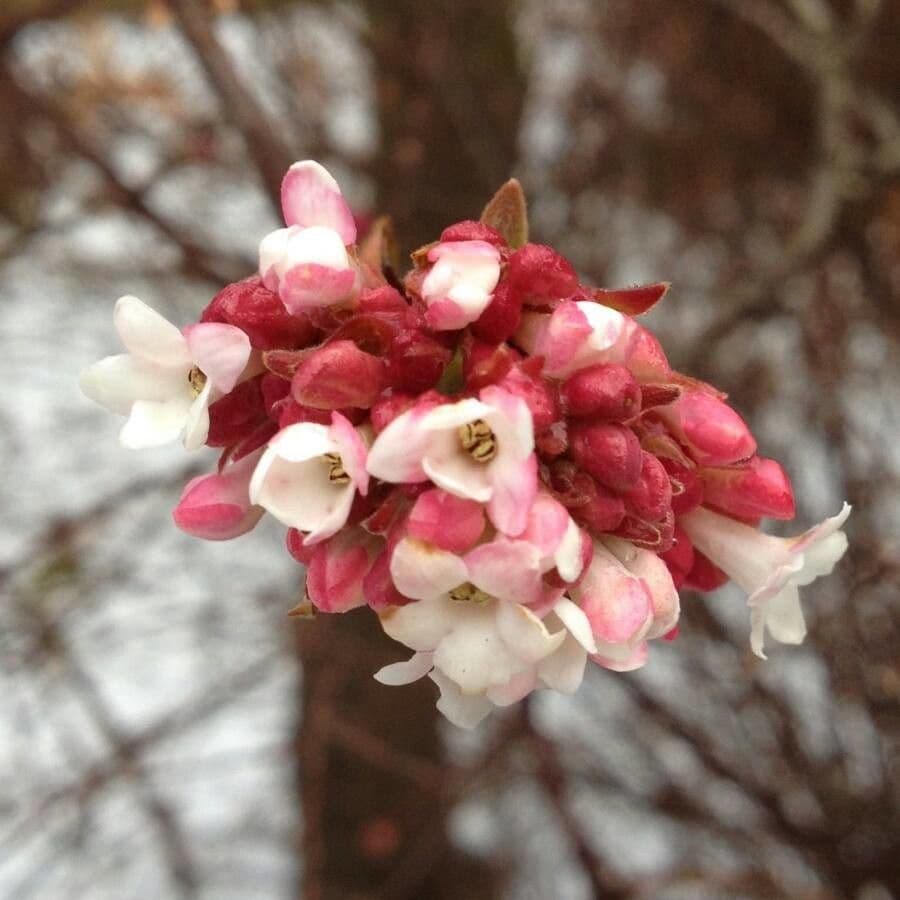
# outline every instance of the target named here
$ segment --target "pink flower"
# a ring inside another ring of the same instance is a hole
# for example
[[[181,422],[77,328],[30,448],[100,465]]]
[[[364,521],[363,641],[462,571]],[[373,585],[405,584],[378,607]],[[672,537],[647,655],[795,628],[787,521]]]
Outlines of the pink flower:
[[[253,471],[263,452],[261,449],[233,463],[226,463],[220,472],[194,478],[187,484],[173,513],[175,524],[183,531],[193,536],[209,540],[228,540],[250,531],[264,514],[264,508],[250,504],[249,485]]]
[[[369,453],[367,465],[372,476],[391,483],[416,483],[429,479],[448,493],[485,504],[492,523],[505,534],[515,536],[525,528],[529,510],[537,492],[537,471],[531,415],[524,401],[494,385],[480,391],[479,397],[431,407],[420,405],[399,415],[378,435]]]
[[[253,474],[250,486],[250,500],[264,508],[284,524],[308,533],[303,542],[307,545],[315,544],[336,533],[346,523],[356,492],[365,495],[368,490],[368,475],[366,471],[366,444],[361,435],[343,415],[333,411],[330,426],[307,421],[283,428],[269,443]]]
[[[765,628],[777,642],[800,644],[807,633],[799,598],[799,588],[830,572],[846,551],[847,540],[841,528],[852,510],[846,502],[838,514],[825,520],[797,538],[783,538],[767,535],[749,526],[701,507],[681,518],[679,522],[696,548],[747,593],[751,616],[751,647],[758,656],[765,658],[763,650]]]
[[[428,325],[437,330],[454,330],[462,328],[476,320],[487,307],[500,276],[500,253],[494,245],[480,240],[441,242],[428,251],[428,260],[434,264],[424,280],[421,291],[423,299],[428,307],[427,316]]]
[[[120,434],[121,445],[134,449],[163,445],[182,437],[186,449],[197,449],[205,443],[209,428],[208,408],[211,402],[232,390],[247,366],[251,351],[248,337],[238,328],[223,323],[204,323],[188,326],[183,332],[137,298],[126,295],[117,301],[114,313],[115,327],[129,353],[104,358],[83,370],[80,379],[81,391],[89,398],[111,411],[129,417]]]
[[[287,310],[295,315],[312,308],[334,305],[351,299],[360,286],[358,272],[347,253],[347,247],[356,240],[356,229],[352,214],[343,198],[338,184],[326,169],[314,161],[306,160],[292,165],[282,182],[282,208],[287,227],[270,233],[261,241],[259,272],[267,288],[278,293]]]

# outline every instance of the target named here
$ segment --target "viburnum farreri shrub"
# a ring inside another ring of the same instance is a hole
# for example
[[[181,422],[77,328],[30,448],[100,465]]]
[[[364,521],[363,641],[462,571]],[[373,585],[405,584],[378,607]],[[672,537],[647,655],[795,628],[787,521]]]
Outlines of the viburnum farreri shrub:
[[[132,296],[117,302],[114,323],[127,352],[87,367],[80,382],[85,395],[127,419],[120,436],[124,447],[152,447],[180,439],[189,451],[205,445],[222,450],[216,471],[188,482],[173,515],[177,526],[196,537],[223,541],[250,531],[266,512],[287,526],[287,550],[306,567],[306,597],[297,609],[337,614],[368,604],[386,633],[415,652],[374,675],[386,685],[400,685],[428,675],[440,689],[439,709],[458,726],[473,727],[494,707],[512,704],[540,686],[572,693],[582,680],[587,661],[620,672],[643,666],[651,641],[676,637],[682,585],[705,592],[733,579],[748,595],[751,648],[762,657],[765,632],[778,641],[798,644],[806,633],[797,590],[832,569],[847,547],[842,527],[850,507],[796,538],[776,538],[759,531],[760,518],[792,519],[795,504],[790,481],[778,462],[761,456],[749,428],[715,388],[672,370],[657,339],[635,319],[663,297],[667,284],[607,291],[582,284],[569,262],[550,247],[527,242],[524,200],[514,180],[502,187],[478,221],[459,221],[413,255],[413,267],[401,280],[384,261],[385,232],[379,224],[357,248],[357,224],[332,175],[314,161],[292,165],[281,188],[285,226],[261,240],[259,274],[223,288],[194,323],[180,330]]]

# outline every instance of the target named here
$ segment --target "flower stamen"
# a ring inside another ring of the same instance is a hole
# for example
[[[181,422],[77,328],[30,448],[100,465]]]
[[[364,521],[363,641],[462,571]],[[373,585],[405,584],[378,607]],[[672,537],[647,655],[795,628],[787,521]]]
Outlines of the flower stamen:
[[[488,424],[482,419],[478,419],[460,426],[458,432],[461,446],[476,462],[487,463],[497,456],[497,447],[495,435]]]
[[[188,381],[195,397],[200,395],[206,385],[207,379],[206,374],[195,365],[191,369],[188,374]]]
[[[344,468],[341,456],[337,453],[324,453],[324,458],[329,464],[329,472],[328,477],[330,482],[334,484],[346,484],[350,482],[351,478]]]
[[[472,603],[478,605],[482,605],[495,598],[478,588],[470,582],[465,582],[450,590],[449,596],[452,601],[463,603]]]

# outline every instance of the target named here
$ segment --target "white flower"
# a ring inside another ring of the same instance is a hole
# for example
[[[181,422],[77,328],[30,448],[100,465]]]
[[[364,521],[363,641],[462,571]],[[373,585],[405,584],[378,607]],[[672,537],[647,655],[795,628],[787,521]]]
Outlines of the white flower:
[[[305,545],[315,544],[335,534],[346,522],[357,491],[364,496],[368,489],[368,475],[365,467],[366,445],[361,435],[345,417],[333,411],[331,427],[308,422],[291,425],[283,429],[270,441],[253,474],[250,484],[250,501],[264,508],[284,524],[308,533],[304,540]]]
[[[765,658],[763,650],[765,628],[777,641],[798,645],[805,638],[806,628],[797,588],[811,584],[816,578],[829,574],[847,549],[847,539],[841,529],[852,508],[845,503],[841,511],[796,538],[778,538],[704,508],[695,510],[679,520],[694,545],[748,594],[748,604],[751,610],[751,647],[758,656]]]
[[[500,254],[496,247],[484,241],[473,240],[439,243],[428,251],[428,260],[434,264],[422,283],[422,296],[428,307],[427,318],[430,325],[437,330],[455,330],[464,327],[477,319],[489,304],[500,277]]]
[[[517,599],[536,597],[540,592],[541,551],[526,542],[499,538],[460,556],[406,537],[396,546],[391,562],[391,575],[400,592],[419,601],[381,613],[384,632],[417,652],[410,660],[385,667],[374,676],[384,684],[406,684],[429,673],[442,692],[437,707],[458,726],[473,727],[495,706],[510,705],[540,685],[571,693],[581,682],[588,652],[597,652],[586,615],[566,597],[558,600],[550,613],[542,620]]]
[[[196,449],[205,443],[209,426],[208,406],[214,399],[232,390],[247,365],[251,350],[248,337],[239,328],[219,323],[199,323],[180,330],[137,298],[125,295],[117,301],[114,313],[115,327],[129,353],[104,358],[82,371],[80,378],[81,391],[89,398],[111,411],[129,417],[119,436],[123,446],[134,449],[163,445],[182,436],[186,449]]]

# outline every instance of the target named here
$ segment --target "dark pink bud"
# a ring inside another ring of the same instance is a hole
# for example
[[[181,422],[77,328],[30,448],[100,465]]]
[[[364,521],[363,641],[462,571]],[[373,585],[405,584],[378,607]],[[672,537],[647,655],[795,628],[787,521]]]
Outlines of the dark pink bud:
[[[594,493],[585,504],[571,508],[570,513],[577,522],[582,525],[596,535],[613,532],[620,526],[625,516],[625,506],[622,498],[603,487],[594,483]]]
[[[395,321],[389,321],[379,316],[366,314],[354,316],[343,323],[333,331],[329,337],[329,343],[344,340],[352,341],[357,347],[365,352],[377,357],[383,357],[396,336],[399,322]]]
[[[364,314],[380,315],[405,316],[409,313],[410,309],[409,305],[403,296],[393,287],[389,285],[383,285],[376,288],[364,291],[359,297],[357,306],[359,313]]]
[[[481,340],[491,343],[499,343],[507,340],[516,330],[521,322],[522,302],[520,295],[512,288],[508,280],[499,282],[488,305],[479,318],[470,325],[473,334]]]
[[[662,463],[655,456],[643,450],[640,476],[636,485],[623,495],[626,509],[630,516],[650,522],[656,522],[664,518],[671,508],[672,498],[672,491],[668,474]]]
[[[599,488],[595,481],[585,472],[568,459],[560,459],[553,462],[547,470],[551,492],[554,497],[573,513],[575,507],[583,506],[590,502],[598,492]]]
[[[269,373],[265,373],[261,379],[261,390],[265,412],[268,416],[278,417],[272,414],[276,405],[290,396],[290,382],[276,375]]]
[[[702,468],[697,471],[703,490],[704,501],[707,505],[733,517],[746,520],[761,517],[768,517],[784,520],[792,519],[795,514],[794,496],[790,480],[782,467],[774,460],[754,456],[746,467],[736,468]]]
[[[581,466],[601,484],[615,491],[627,491],[636,485],[640,476],[642,463],[642,453],[639,441],[632,431],[623,425],[607,423],[580,422],[570,426],[569,437],[571,455]]]
[[[295,372],[291,385],[292,394],[297,403],[319,409],[339,409],[345,407],[370,408],[386,385],[385,366],[383,361],[359,349],[351,340],[339,340],[320,347],[303,359]]]
[[[228,285],[216,295],[201,315],[200,322],[222,322],[238,327],[246,333],[253,347],[260,350],[279,348],[290,349],[306,346],[315,339],[316,330],[307,316],[294,316],[289,313],[278,295],[264,287],[258,275]]]
[[[494,345],[475,340],[473,340],[464,345],[463,372],[467,389],[477,390],[500,381],[520,358],[519,354],[506,343]]]
[[[267,417],[261,383],[264,376],[258,376],[238,384],[228,393],[210,405],[209,410],[210,423],[206,446],[215,447],[228,447],[246,439]]]
[[[717,567],[704,555],[694,547],[694,563],[685,581],[686,586],[704,592],[715,590],[730,581],[728,576]]]
[[[507,278],[512,288],[519,293],[526,303],[540,305],[571,296],[578,288],[578,279],[572,266],[566,259],[548,246],[528,243],[511,255],[508,265]]]
[[[667,566],[671,575],[676,588],[680,588],[685,582],[693,567],[695,554],[692,543],[684,530],[676,524],[674,532],[674,541],[672,546],[669,550],[659,554]]]
[[[525,401],[531,413],[535,433],[539,433],[550,427],[559,417],[559,411],[554,389],[551,384],[538,374],[530,373],[527,368],[516,364],[499,383],[500,387]]]
[[[407,528],[410,536],[454,553],[463,553],[472,548],[481,536],[486,525],[482,505],[472,500],[459,498],[439,489],[432,489],[421,494],[417,499],[408,519]]]
[[[278,405],[278,426],[282,429],[294,424],[309,422],[327,425],[331,424],[331,414],[329,410],[316,409],[298,403],[290,396]]]
[[[499,247],[506,247],[506,241],[496,230],[485,224],[472,220],[465,220],[449,226],[442,232],[440,239],[441,243],[468,241],[475,240],[484,241]]]
[[[687,389],[675,403],[656,409],[654,414],[659,416],[679,440],[686,445],[691,456],[699,464],[709,466],[726,466],[748,459],[755,453],[756,443],[749,428],[740,416],[722,399],[703,389]]]
[[[617,422],[631,418],[639,412],[641,407],[641,389],[633,375],[625,366],[614,364],[599,364],[580,370],[568,378],[560,387],[560,400],[563,411],[568,415],[576,417],[590,417]]]
[[[413,393],[419,393],[427,390],[437,383],[451,358],[451,352],[436,340],[421,331],[409,330],[401,333],[394,339],[388,352],[386,372],[389,383],[396,389]]]
[[[295,528],[289,528],[286,537],[286,546],[290,554],[297,562],[308,566],[313,554],[315,550],[315,545],[307,546],[303,543],[305,536],[302,532]]]
[[[625,363],[639,381],[662,381],[669,375],[671,369],[666,356],[658,339],[647,329],[632,321],[631,335],[628,341],[625,353]]]

